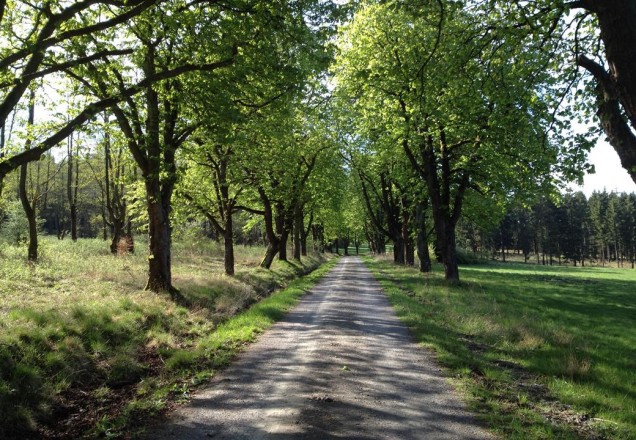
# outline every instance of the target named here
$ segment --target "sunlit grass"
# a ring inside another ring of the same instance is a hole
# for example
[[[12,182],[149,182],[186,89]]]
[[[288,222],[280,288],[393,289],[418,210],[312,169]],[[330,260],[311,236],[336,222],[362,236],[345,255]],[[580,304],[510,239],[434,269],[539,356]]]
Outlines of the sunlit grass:
[[[413,269],[396,267],[387,262],[369,260],[368,264],[382,280],[398,313],[421,343],[433,349],[442,363],[460,378],[472,397],[472,403],[493,428],[508,438],[528,439],[601,437],[620,439],[636,438],[636,271],[628,269],[553,267],[518,264],[492,264],[461,267],[462,282],[457,285],[447,284],[439,270],[426,276]]]
[[[3,245],[0,251],[0,411],[0,438],[21,438],[29,431],[47,429],[47,424],[55,427],[60,412],[77,410],[77,393],[95,415],[77,421],[68,436],[75,436],[80,428],[97,436],[122,432],[135,420],[161,410],[171,400],[179,400],[185,390],[212,375],[215,369],[224,364],[248,341],[272,322],[273,316],[259,316],[260,302],[246,312],[240,313],[256,301],[324,262],[324,258],[316,255],[304,258],[302,263],[276,262],[270,271],[257,267],[264,248],[236,248],[237,277],[223,275],[222,247],[216,242],[175,242],[173,257],[173,282],[192,303],[192,307],[186,308],[174,304],[167,295],[142,291],[146,280],[147,257],[144,243],[138,239],[135,255],[113,257],[106,241],[85,239],[59,241],[51,237],[41,237],[41,260],[36,264],[26,263],[24,246]],[[291,304],[313,276],[287,293],[266,298],[264,302],[280,312]],[[137,389],[131,402],[129,392],[120,392],[130,386]]]

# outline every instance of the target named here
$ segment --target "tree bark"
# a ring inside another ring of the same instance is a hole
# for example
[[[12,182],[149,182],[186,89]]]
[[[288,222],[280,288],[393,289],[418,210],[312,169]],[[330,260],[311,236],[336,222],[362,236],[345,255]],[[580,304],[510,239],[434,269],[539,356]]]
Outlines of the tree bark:
[[[5,121],[1,120],[0,121],[0,159],[4,158],[5,152]],[[0,196],[1,198],[4,186],[4,180],[3,176],[0,176]]]
[[[421,203],[416,204],[416,214],[415,218],[417,230],[417,251],[419,262],[419,271],[426,273],[431,272],[432,265],[428,248],[428,243],[426,225],[425,206]]]
[[[77,231],[77,206],[74,202],[70,207],[70,211],[71,233],[71,237],[72,241],[77,241],[78,236]]]
[[[233,276],[235,272],[234,265],[234,251],[233,228],[233,222],[232,213],[230,212],[226,217],[225,221],[224,230],[224,264],[226,276],[227,275]]]
[[[279,250],[279,247],[277,243],[272,243],[271,240],[268,244],[263,260],[261,261],[260,266],[265,268],[270,269],[274,259]]]
[[[273,262],[274,258],[280,249],[280,239],[275,232],[274,217],[271,201],[262,187],[258,187],[257,189],[263,205],[263,213],[265,224],[265,231],[268,244],[264,257],[259,266],[269,269]]]
[[[301,261],[301,236],[304,229],[303,220],[303,214],[301,209],[297,207],[294,211],[293,239],[293,256],[294,260]]]
[[[414,266],[415,262],[415,251],[412,238],[410,233],[411,231],[411,217],[409,208],[408,203],[403,203],[402,206],[402,231],[401,229],[402,240],[404,244],[404,263],[408,266]]]
[[[379,176],[380,180],[378,189],[374,182],[360,170],[357,171],[360,179],[363,197],[367,212],[377,234],[378,244],[378,253],[385,253],[384,236],[394,243],[394,262],[397,264],[404,264],[404,243],[402,235],[400,217],[400,208],[397,197],[394,196],[392,188],[393,184],[388,173],[382,172]],[[373,195],[380,205],[379,209],[374,209],[371,202],[371,195]]]
[[[289,237],[289,232],[288,230],[284,230],[281,235],[279,243],[279,250],[278,255],[279,261],[288,261],[287,252],[287,245]]]
[[[459,281],[459,273],[456,250],[456,235],[454,226],[448,225],[445,229],[444,247],[442,250],[442,256],[444,264],[445,274],[445,280]]]
[[[73,139],[73,134],[67,140],[67,151],[68,155],[67,160],[68,168],[67,177],[67,197],[69,205],[71,229],[71,238],[73,241],[77,241],[77,208],[78,174],[79,170],[77,165],[79,162],[75,157],[76,154],[74,150]]]
[[[168,213],[164,208],[164,203],[158,174],[147,176],[145,183],[147,198],[147,210],[149,218],[149,265],[148,280],[145,289],[157,292],[167,292],[172,293],[174,289],[172,284],[171,271],[171,248],[170,229]]]
[[[127,247],[126,251],[132,253],[134,250],[131,231],[126,232],[125,228],[130,226],[130,220],[127,221],[127,208],[123,192],[123,185],[116,181],[123,173],[123,168],[121,164],[121,156],[114,166],[111,151],[110,136],[107,128],[105,133],[104,146],[104,168],[105,174],[104,189],[105,209],[108,214],[108,219],[104,219],[111,232],[111,239],[110,250],[112,254],[117,254],[120,250],[120,240],[124,237],[127,241]],[[107,113],[104,117],[106,125],[109,122]]]
[[[38,236],[36,216],[35,208],[28,199],[28,196],[26,190],[27,164],[20,166],[19,189],[20,200],[28,222],[28,228],[29,240],[27,257],[29,261],[34,262],[38,260]]]
[[[29,261],[34,262],[38,259],[38,235],[36,218],[35,199],[32,205],[28,198],[26,189],[27,169],[27,164],[23,164],[20,168],[18,193],[24,211],[28,221],[28,228],[29,240],[27,256]],[[25,150],[30,149],[32,144],[31,135],[31,129],[34,123],[35,95],[35,91],[31,89],[28,107],[27,134],[28,134],[25,146]]]
[[[313,212],[311,212],[309,218],[306,229],[304,226],[301,230],[301,236],[300,240],[301,248],[301,255],[303,256],[307,256],[308,254],[307,243],[307,239],[311,230],[312,230],[313,224]]]
[[[394,263],[396,264],[403,265],[405,264],[404,255],[404,242],[400,233],[394,240],[394,251],[393,249]]]
[[[287,261],[287,245],[293,219],[287,218],[285,207],[282,203],[276,203],[276,231],[279,238],[279,248],[278,255],[279,261]]]

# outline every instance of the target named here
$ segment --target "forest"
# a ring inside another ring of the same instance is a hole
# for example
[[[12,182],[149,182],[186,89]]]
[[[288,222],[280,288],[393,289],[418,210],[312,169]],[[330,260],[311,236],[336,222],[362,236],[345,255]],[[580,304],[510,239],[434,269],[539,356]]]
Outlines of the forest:
[[[636,6],[629,0],[596,1],[404,0],[329,1],[325,0],[0,0],[0,257],[7,286],[24,279],[23,266],[35,274],[52,264],[51,249],[103,249],[114,267],[135,258],[136,287],[180,307],[193,307],[192,291],[174,281],[173,272],[189,243],[222,249],[222,273],[232,283],[244,282],[253,257],[237,257],[237,252],[258,253],[259,276],[277,278],[276,263],[313,264],[319,253],[358,253],[363,247],[378,255],[390,253],[395,264],[428,273],[439,263],[448,285],[460,285],[460,265],[476,260],[511,260],[543,265],[634,267],[636,256],[636,194],[596,193],[587,198],[566,188],[593,170],[586,155],[601,136],[609,142],[636,183]],[[18,367],[0,378],[0,409],[21,380]],[[12,415],[33,427],[47,410],[29,402]],[[0,348],[0,365],[19,365],[16,355]],[[39,366],[33,370],[42,378],[56,368]],[[12,293],[5,290],[0,300],[13,301]],[[0,316],[8,316],[14,309],[2,306]]]
[[[593,192],[589,199],[581,192],[563,194],[558,205],[549,200],[543,200],[528,208],[515,207],[507,211],[497,227],[485,232],[469,220],[462,221],[458,226],[458,244],[463,248],[477,254],[490,251],[488,257],[499,258],[505,262],[508,253],[522,256],[525,263],[532,262],[543,265],[566,264],[585,266],[586,262],[595,265],[634,268],[635,250],[635,223],[636,195],[623,193]]]

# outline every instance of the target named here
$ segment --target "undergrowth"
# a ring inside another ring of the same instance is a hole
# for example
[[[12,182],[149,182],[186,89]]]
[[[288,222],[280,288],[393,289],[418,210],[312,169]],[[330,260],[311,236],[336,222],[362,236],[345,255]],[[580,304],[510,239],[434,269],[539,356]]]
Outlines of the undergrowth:
[[[283,313],[324,270],[293,282],[287,290],[257,302],[274,291],[325,262],[322,256],[303,257],[303,262],[276,262],[271,271],[257,267],[263,248],[237,248],[237,276],[223,276],[222,250],[217,243],[179,242],[175,244],[173,276],[175,284],[192,303],[190,308],[178,307],[168,296],[142,291],[147,267],[143,244],[137,243],[138,252],[134,255],[113,257],[105,241],[81,239],[76,242],[43,237],[40,261],[36,264],[26,263],[22,247],[3,245],[0,251],[0,412],[0,438],[73,438],[81,436],[115,437],[148,416],[159,412],[172,402],[187,397],[190,388],[210,377],[220,367],[226,364],[239,349]]]

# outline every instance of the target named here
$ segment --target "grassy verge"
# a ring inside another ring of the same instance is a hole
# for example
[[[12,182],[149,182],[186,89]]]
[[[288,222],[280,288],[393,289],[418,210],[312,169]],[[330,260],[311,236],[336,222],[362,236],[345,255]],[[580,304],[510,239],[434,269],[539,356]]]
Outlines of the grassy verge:
[[[434,351],[437,357],[468,396],[471,405],[492,429],[507,439],[570,439],[581,438],[636,439],[636,281],[636,271],[618,269],[545,267],[520,264],[493,264],[461,267],[461,284],[447,285],[439,268],[432,274],[420,274],[414,269],[394,266],[391,262],[367,258],[367,264],[380,280],[399,316],[411,329],[417,340]]]
[[[116,437],[150,415],[159,413],[174,403],[187,398],[191,389],[211,376],[260,332],[281,316],[312,283],[327,270],[329,263],[305,278],[296,279],[325,262],[321,256],[306,257],[301,263],[276,262],[271,271],[258,267],[261,248],[237,248],[237,276],[222,276],[222,251],[215,243],[175,243],[173,276],[176,284],[194,305],[188,309],[177,306],[166,296],[143,291],[146,267],[145,252],[125,257],[113,257],[108,252],[106,243],[99,240],[59,241],[44,237],[41,260],[36,266],[24,262],[24,249],[5,245],[0,250],[0,422],[0,438],[47,438]],[[273,289],[288,285],[285,290],[264,299]]]

